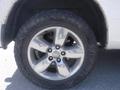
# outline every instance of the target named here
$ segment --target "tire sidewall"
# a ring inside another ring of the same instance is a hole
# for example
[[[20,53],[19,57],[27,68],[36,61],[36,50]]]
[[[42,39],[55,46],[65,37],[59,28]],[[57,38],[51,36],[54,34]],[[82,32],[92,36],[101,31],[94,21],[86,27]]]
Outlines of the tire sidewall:
[[[57,87],[64,88],[71,87],[84,80],[88,74],[91,70],[95,62],[96,46],[96,41],[93,33],[89,26],[80,18],[79,19],[74,17],[73,18],[69,17],[65,17],[63,13],[62,15],[66,18],[58,18],[58,16],[56,16],[56,19],[51,18],[40,15],[36,15],[38,16],[28,22],[24,25],[22,27],[20,30],[20,32],[17,37],[16,39],[15,52],[16,53],[17,51],[17,54],[15,56],[17,60],[17,64],[21,72],[29,79],[36,84],[43,87],[48,88],[59,88]],[[82,66],[77,73],[72,76],[71,77],[64,80],[54,81],[45,79],[34,72],[30,65],[29,65],[28,61],[27,52],[27,48],[29,44],[30,41],[35,34],[44,29],[52,26],[61,26],[67,28],[72,31],[76,34],[78,35],[82,42],[84,46],[85,52],[85,56],[84,61]]]

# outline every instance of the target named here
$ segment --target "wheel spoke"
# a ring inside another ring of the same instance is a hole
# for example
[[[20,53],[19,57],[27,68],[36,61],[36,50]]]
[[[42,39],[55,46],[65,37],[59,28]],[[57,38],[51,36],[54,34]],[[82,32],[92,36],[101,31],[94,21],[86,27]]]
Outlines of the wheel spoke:
[[[82,50],[83,49],[81,49],[77,47],[72,47],[74,48],[66,49],[65,51],[66,53],[64,57],[69,58],[75,59],[80,58],[84,56],[84,54]]]
[[[34,70],[39,73],[39,72],[43,72],[48,68],[51,63],[52,62],[48,61],[48,59],[45,59],[41,61],[36,65],[35,64]]]
[[[49,46],[49,44],[44,40],[35,39],[30,43],[30,47],[37,50],[45,53],[47,50]]]
[[[59,27],[56,29],[55,38],[55,45],[58,45],[63,46],[68,34],[68,31],[65,29],[61,27]]]
[[[85,52],[83,43],[82,42],[80,37],[75,33],[71,30],[68,29],[64,27],[56,26],[52,26],[54,27],[49,27],[42,30],[35,35],[30,41],[28,48],[28,60],[31,67],[39,76],[49,80],[61,80],[66,79],[72,76],[76,73],[78,72],[78,71],[81,67],[84,61]],[[53,35],[53,39],[52,36],[50,39],[49,35]],[[40,60],[39,61],[35,59],[39,59],[40,57]],[[74,62],[72,61],[70,60],[74,60]]]
[[[59,64],[58,62],[57,65],[58,73],[63,76],[66,77],[70,75],[69,66],[68,68],[67,64],[64,64],[66,63],[62,60]]]

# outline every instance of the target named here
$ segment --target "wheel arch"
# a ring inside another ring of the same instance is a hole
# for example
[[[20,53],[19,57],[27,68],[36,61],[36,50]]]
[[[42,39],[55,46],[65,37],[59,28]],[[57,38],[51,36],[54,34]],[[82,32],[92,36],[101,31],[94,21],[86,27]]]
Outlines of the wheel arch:
[[[99,5],[93,0],[75,0],[57,0],[59,1],[54,0],[48,1],[50,0],[35,0],[37,1],[31,0],[18,0],[14,5],[10,13],[6,22],[5,29],[5,31],[3,35],[3,46],[5,47],[13,40],[14,40],[18,32],[20,27],[30,18],[35,14],[38,13],[43,10],[54,9],[62,9],[71,11],[80,16],[84,19],[85,19],[88,24],[89,24],[93,31],[95,35],[98,42],[100,42],[101,46],[104,47],[106,46],[107,42],[107,32],[106,21],[102,12]]]

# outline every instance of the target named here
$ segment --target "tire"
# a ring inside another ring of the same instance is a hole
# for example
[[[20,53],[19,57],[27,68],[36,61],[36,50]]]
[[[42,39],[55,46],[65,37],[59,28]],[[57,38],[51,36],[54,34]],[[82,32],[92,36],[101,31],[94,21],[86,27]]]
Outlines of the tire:
[[[62,89],[71,88],[84,80],[91,71],[93,68],[96,60],[95,59],[95,58],[97,54],[97,42],[94,34],[88,24],[80,17],[71,12],[62,10],[51,10],[47,11],[44,11],[34,16],[20,28],[20,29],[15,40],[15,48],[14,50],[16,62],[20,71],[24,74],[23,75],[35,84],[41,87],[49,89]],[[50,27],[52,26],[60,26],[68,28],[78,36],[81,40],[84,47],[85,54],[84,57],[84,62],[83,62],[81,67],[76,73],[69,77],[65,79],[61,80],[51,80],[44,78],[36,73],[32,68],[29,63],[27,54],[28,46],[30,42],[34,35],[44,28]]]

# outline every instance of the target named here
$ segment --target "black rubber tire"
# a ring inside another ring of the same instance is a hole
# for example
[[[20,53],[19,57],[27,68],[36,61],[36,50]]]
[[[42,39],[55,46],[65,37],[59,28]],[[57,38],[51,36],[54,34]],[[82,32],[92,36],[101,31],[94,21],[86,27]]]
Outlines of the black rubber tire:
[[[41,87],[49,89],[63,89],[70,88],[76,85],[84,80],[91,70],[92,70],[96,60],[95,59],[97,52],[97,42],[94,34],[88,24],[80,17],[71,12],[62,10],[51,10],[47,11],[44,11],[34,16],[27,22],[23,25],[19,31],[17,36],[15,40],[15,51],[14,49],[15,57],[19,69],[23,74],[23,75],[35,84]],[[62,26],[68,28],[78,35],[81,39],[85,48],[85,55],[84,62],[80,70],[75,74],[69,78],[65,79],[66,80],[57,81],[47,80],[41,77],[34,72],[30,66],[28,62],[27,53],[27,49],[29,42],[33,36],[34,35],[41,30],[47,27],[52,26],[57,26],[55,25]]]

